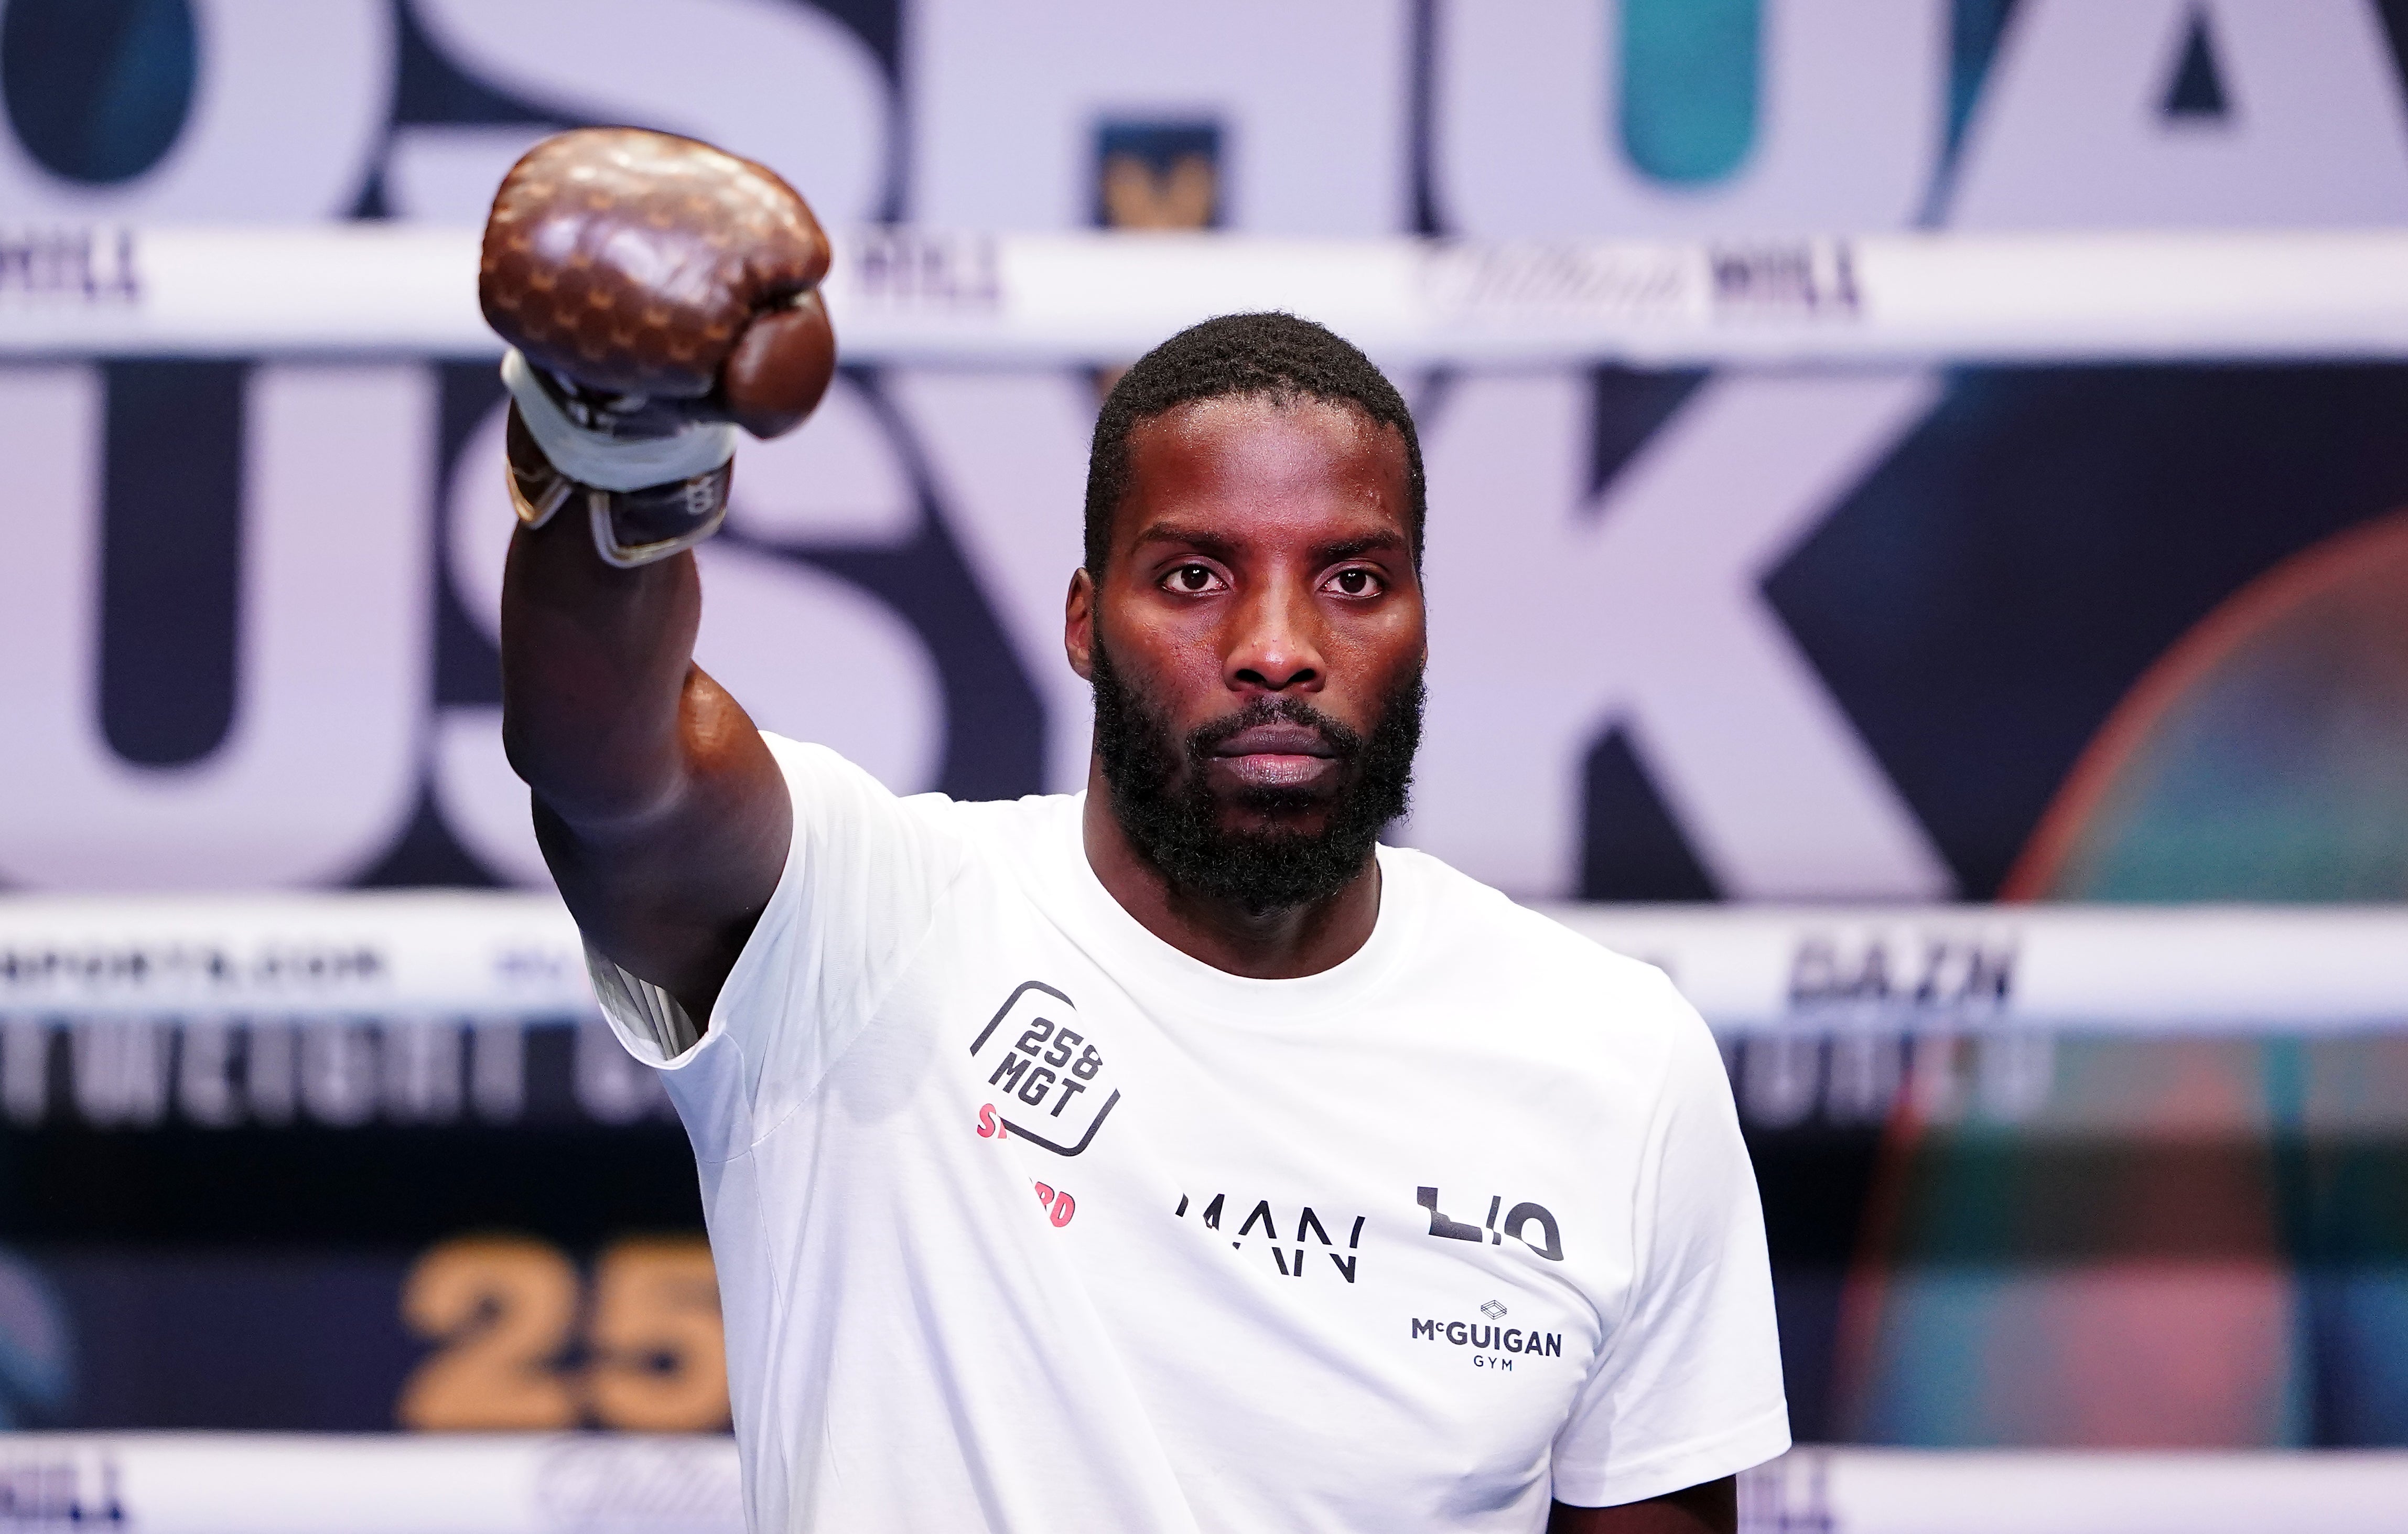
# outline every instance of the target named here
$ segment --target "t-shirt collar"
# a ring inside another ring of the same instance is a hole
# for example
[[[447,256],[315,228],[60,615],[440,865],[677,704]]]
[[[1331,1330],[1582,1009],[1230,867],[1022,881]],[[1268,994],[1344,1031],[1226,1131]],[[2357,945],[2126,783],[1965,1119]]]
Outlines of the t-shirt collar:
[[[1155,935],[1125,909],[1103,884],[1087,860],[1083,841],[1084,790],[1063,801],[1063,813],[1048,839],[1059,880],[1107,969],[1133,971],[1224,1021],[1296,1021],[1348,1006],[1377,986],[1393,969],[1397,956],[1407,948],[1417,911],[1409,862],[1380,847],[1381,902],[1372,933],[1354,954],[1326,971],[1297,978],[1265,979],[1232,975],[1183,952]]]

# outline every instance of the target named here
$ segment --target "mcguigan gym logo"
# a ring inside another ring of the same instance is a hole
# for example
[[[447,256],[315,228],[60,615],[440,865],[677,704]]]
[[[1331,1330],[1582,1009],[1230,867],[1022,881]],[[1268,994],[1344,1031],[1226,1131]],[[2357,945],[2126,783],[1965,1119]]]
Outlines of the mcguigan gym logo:
[[[1479,1308],[1484,1320],[1473,1322],[1414,1318],[1411,1322],[1411,1338],[1470,1350],[1472,1366],[1512,1372],[1518,1358],[1556,1357],[1562,1356],[1562,1335],[1505,1324],[1509,1309],[1500,1301],[1491,1299]]]
[[[1071,999],[1051,986],[1032,979],[1016,987],[970,1044],[969,1052],[989,1088],[997,1090],[1008,1133],[1062,1156],[1077,1156],[1086,1149],[1121,1096],[1109,1081],[1103,1053],[1086,1035]]]

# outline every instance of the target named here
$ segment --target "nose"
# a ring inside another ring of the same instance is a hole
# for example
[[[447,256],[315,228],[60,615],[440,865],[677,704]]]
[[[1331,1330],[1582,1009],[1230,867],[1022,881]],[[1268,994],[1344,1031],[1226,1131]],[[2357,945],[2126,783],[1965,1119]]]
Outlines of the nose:
[[[1319,649],[1317,611],[1307,594],[1287,582],[1268,583],[1236,606],[1224,663],[1225,683],[1232,691],[1283,694],[1319,691],[1326,672]]]

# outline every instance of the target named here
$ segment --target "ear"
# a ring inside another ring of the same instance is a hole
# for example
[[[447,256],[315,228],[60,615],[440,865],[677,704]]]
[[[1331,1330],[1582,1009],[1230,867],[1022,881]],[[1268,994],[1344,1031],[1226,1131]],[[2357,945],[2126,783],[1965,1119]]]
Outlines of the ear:
[[[1082,568],[1073,572],[1067,596],[1065,643],[1068,658],[1072,670],[1083,680],[1092,682],[1096,588],[1089,572]]]

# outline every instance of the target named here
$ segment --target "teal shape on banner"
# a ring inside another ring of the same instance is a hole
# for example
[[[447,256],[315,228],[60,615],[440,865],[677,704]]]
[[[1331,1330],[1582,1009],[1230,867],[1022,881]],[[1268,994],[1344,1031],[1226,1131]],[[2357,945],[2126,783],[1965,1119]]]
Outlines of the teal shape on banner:
[[[1762,27],[1760,0],[1622,0],[1620,123],[1623,151],[1637,168],[1659,181],[1699,185],[1723,180],[1738,170],[1755,143],[1757,129]]]

